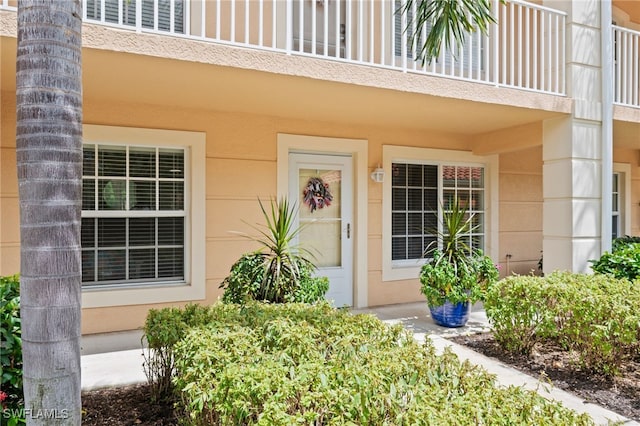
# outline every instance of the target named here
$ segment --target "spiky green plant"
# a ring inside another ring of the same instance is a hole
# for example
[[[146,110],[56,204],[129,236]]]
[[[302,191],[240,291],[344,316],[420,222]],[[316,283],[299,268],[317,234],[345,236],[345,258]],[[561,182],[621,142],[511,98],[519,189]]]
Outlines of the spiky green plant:
[[[437,241],[429,245],[425,251],[424,256],[429,258],[420,271],[421,291],[431,306],[440,306],[446,301],[453,303],[470,301],[474,302],[482,298],[483,293],[487,286],[498,279],[498,270],[489,257],[485,256],[481,250],[471,248],[467,242],[469,234],[479,227],[473,224],[474,214],[469,212],[461,205],[461,201],[457,198],[452,200],[448,210],[442,205],[442,230],[430,231],[438,236],[438,240],[442,242],[442,248],[438,249],[434,247]]]
[[[295,243],[297,237],[305,226],[295,226],[295,217],[297,213],[297,204],[289,202],[285,197],[276,201],[272,199],[269,206],[265,206],[260,199],[258,201],[266,223],[262,226],[251,226],[259,232],[258,238],[243,234],[260,244],[260,248],[255,254],[261,258],[263,276],[261,284],[256,292],[256,299],[279,303],[290,302],[294,301],[296,292],[300,287],[305,271],[312,271],[316,269],[312,261],[313,256],[311,252]]]

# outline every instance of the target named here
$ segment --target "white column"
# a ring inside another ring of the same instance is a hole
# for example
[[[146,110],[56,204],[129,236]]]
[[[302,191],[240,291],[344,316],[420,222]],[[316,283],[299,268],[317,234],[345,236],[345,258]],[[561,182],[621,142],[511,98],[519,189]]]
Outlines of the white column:
[[[611,219],[603,216],[602,202],[604,194],[610,193],[610,188],[603,189],[603,171],[611,168],[603,166],[603,160],[612,161],[603,155],[602,72],[601,49],[601,2],[594,0],[563,0],[558,1],[545,1],[545,5],[566,11],[568,15],[566,34],[568,96],[573,97],[573,112],[568,116],[545,120],[543,127],[543,249],[545,273],[560,269],[578,272],[590,272],[589,260],[599,258],[601,251],[601,238],[606,237],[602,235],[603,221]]]

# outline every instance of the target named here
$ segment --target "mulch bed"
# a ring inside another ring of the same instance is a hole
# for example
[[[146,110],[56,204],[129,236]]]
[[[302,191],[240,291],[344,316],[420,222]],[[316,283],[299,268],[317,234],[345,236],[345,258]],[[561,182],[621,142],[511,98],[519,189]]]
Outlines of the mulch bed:
[[[450,339],[457,343],[467,346],[487,356],[492,357],[532,376],[552,382],[554,386],[578,395],[586,401],[600,405],[631,419],[640,421],[640,359],[630,360],[624,363],[621,376],[614,379],[608,379],[578,370],[572,364],[569,354],[552,345],[536,347],[531,357],[517,356],[505,353],[495,341],[491,333],[482,333],[468,336],[462,336]],[[172,401],[152,401],[148,385],[136,385],[127,387],[113,388],[84,392],[82,398],[84,412],[82,425],[93,426],[122,425],[163,426],[179,424],[178,413],[174,410]]]
[[[449,339],[457,343],[468,347],[489,357],[495,358],[506,364],[543,381],[550,382],[555,386],[579,396],[587,402],[597,404],[628,418],[640,421],[640,359],[629,359],[624,361],[621,370],[621,376],[613,378],[607,378],[580,370],[572,362],[572,357],[570,353],[553,344],[537,345],[532,352],[530,357],[508,353],[501,349],[491,333],[481,333],[468,336],[461,336]]]

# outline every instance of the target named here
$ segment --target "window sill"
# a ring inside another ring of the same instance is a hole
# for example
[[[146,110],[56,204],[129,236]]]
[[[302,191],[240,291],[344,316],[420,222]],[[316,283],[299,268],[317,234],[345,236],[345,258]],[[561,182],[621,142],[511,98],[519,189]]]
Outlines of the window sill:
[[[174,284],[158,284],[121,286],[113,288],[104,287],[96,288],[83,288],[82,293],[82,308],[92,308],[118,306],[150,304],[199,300],[205,299],[205,286],[196,286],[186,283],[176,283]]]

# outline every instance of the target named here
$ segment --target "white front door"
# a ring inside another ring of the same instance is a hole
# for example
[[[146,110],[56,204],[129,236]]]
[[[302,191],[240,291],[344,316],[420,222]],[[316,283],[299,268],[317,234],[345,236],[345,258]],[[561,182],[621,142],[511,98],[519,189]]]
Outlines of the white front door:
[[[328,277],[330,282],[329,290],[326,296],[336,307],[353,306],[353,197],[352,156],[307,154],[289,153],[289,197],[300,209],[295,223],[303,227],[299,235],[299,244],[311,252],[316,257],[312,259],[318,268],[317,275]]]

